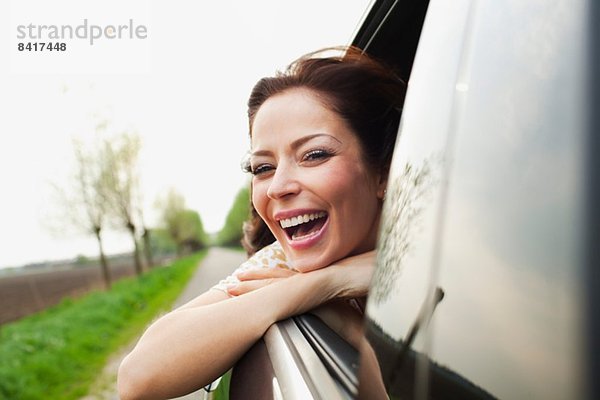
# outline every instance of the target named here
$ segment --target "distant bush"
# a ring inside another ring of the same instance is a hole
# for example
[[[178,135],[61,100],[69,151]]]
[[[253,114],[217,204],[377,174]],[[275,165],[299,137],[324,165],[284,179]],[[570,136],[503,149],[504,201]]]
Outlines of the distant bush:
[[[208,246],[209,239],[208,235],[205,231],[200,215],[195,211],[185,207],[185,200],[182,195],[174,189],[170,189],[164,196],[158,199],[155,206],[160,210],[161,229],[169,235],[171,240],[175,245],[179,255],[199,250]]]
[[[249,219],[250,213],[250,194],[249,187],[243,187],[238,193],[235,198],[232,206],[226,218],[225,224],[221,230],[217,235],[216,240],[216,244],[223,246],[240,246],[240,242],[243,236],[243,230],[242,232],[243,223]]]
[[[170,306],[191,276],[204,252],[174,262],[171,266],[155,269],[138,278],[125,279],[115,283],[109,291],[92,293],[78,300],[66,299],[59,305],[11,324],[0,327],[0,399],[66,399],[76,399],[86,394],[90,384],[101,371],[109,355],[122,345],[132,340],[158,312]]]
[[[175,254],[177,251],[177,245],[171,237],[169,233],[166,229],[159,228],[151,229],[150,244],[153,254],[159,255],[168,254]]]

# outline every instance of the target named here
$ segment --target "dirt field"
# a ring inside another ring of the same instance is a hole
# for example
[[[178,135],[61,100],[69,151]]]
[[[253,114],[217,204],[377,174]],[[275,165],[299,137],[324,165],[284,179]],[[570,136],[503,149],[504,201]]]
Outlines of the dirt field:
[[[64,270],[34,273],[0,278],[0,325],[9,322],[59,303],[62,299],[68,296],[76,297],[94,289],[102,287],[102,280],[100,268],[96,266],[90,266]],[[109,265],[113,281],[134,274],[134,269],[132,263],[121,261]]]

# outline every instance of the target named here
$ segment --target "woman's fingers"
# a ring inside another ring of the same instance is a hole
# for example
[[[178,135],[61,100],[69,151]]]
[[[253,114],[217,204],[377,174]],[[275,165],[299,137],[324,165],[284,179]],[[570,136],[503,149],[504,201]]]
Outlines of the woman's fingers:
[[[232,285],[227,288],[227,292],[232,296],[237,296],[259,289],[280,279],[289,277],[297,273],[297,272],[291,270],[280,268],[257,268],[244,271],[237,274],[236,275],[240,282],[236,284]]]
[[[232,286],[227,287],[227,291],[229,295],[234,296],[238,296],[259,289],[272,283],[277,279],[275,278],[271,278],[269,279],[260,279],[241,281],[239,283],[231,285]]]
[[[259,280],[269,279],[274,278],[285,278],[293,275],[298,272],[287,269],[281,268],[254,268],[256,269],[251,269],[241,272],[236,275],[240,281]]]

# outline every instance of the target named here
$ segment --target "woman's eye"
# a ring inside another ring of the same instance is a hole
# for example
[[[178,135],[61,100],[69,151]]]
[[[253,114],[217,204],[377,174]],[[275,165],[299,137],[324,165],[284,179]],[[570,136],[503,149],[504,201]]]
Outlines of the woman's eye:
[[[251,168],[251,173],[256,176],[256,175],[260,175],[265,173],[275,168],[271,165],[267,164],[262,164]]]
[[[331,156],[332,155],[329,151],[320,149],[316,150],[312,150],[306,153],[303,158],[304,161],[312,161],[325,159]]]

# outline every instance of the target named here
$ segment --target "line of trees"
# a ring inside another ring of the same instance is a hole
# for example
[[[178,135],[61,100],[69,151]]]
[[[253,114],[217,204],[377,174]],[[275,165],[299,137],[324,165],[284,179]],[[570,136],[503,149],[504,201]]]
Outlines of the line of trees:
[[[211,244],[211,240],[205,231],[200,214],[186,206],[184,197],[174,189],[170,189],[156,200],[155,205],[159,212],[159,226],[151,228],[147,225],[144,216],[138,163],[142,142],[136,133],[126,132],[113,136],[102,135],[107,123],[98,124],[96,135],[91,142],[73,141],[75,161],[70,183],[64,188],[54,184],[62,214],[59,231],[63,232],[66,224],[93,237],[97,240],[101,272],[106,288],[110,287],[112,279],[102,235],[109,229],[117,229],[129,233],[133,246],[133,265],[138,276],[144,272],[144,264],[147,269],[153,268],[156,254],[175,253],[179,256],[199,250]],[[213,243],[223,246],[239,246],[243,235],[243,223],[248,220],[250,212],[250,191],[248,185],[237,193],[223,227],[216,235]]]
[[[157,202],[161,215],[161,227],[150,229],[145,221],[142,203],[143,199],[140,182],[140,174],[138,165],[141,141],[136,133],[127,132],[111,137],[97,135],[93,141],[85,144],[79,140],[74,140],[73,145],[75,161],[71,182],[65,188],[54,184],[63,216],[62,221],[84,233],[94,236],[98,244],[100,265],[105,286],[109,288],[112,280],[103,242],[103,232],[111,228],[125,231],[130,235],[133,246],[133,262],[136,274],[140,276],[144,269],[144,264],[149,268],[154,267],[154,252],[174,248],[179,255],[202,248],[209,242],[198,213],[186,208],[183,197],[172,189],[165,197]],[[97,130],[105,130],[105,125],[100,124]]]

